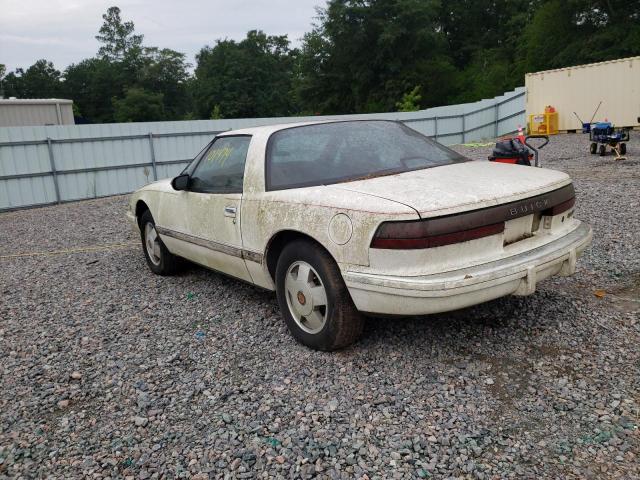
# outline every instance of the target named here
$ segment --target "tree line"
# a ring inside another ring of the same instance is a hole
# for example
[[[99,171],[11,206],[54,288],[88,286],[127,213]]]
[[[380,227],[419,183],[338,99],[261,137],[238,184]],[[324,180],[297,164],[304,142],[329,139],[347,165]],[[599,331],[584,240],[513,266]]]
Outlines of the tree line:
[[[304,36],[299,47],[294,48],[287,36],[273,36],[253,29],[240,41],[224,39],[202,48],[191,66],[183,52],[145,45],[143,35],[136,33],[134,23],[123,20],[118,6],[109,8],[96,38],[102,44],[96,55],[60,70],[44,58],[27,68],[8,72],[0,64],[0,91],[5,97],[30,98],[72,98],[76,116],[93,123],[192,119],[265,117],[310,114],[339,114],[411,110],[489,98],[524,84],[524,73],[619,58],[640,54],[640,0],[329,0],[318,12],[314,26]]]

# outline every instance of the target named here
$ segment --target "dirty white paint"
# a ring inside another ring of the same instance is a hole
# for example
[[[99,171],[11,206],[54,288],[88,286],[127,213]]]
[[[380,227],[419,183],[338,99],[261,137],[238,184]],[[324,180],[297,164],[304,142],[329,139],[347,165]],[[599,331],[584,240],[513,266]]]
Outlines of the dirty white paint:
[[[445,167],[433,168],[336,185],[345,191],[363,193],[385,198],[410,205],[418,211],[422,218],[426,218],[452,214],[471,209],[478,209],[518,200],[557,189],[572,182],[568,175],[559,171],[493,162],[476,161],[456,164]]]
[[[539,248],[526,250],[515,255],[510,254],[492,262],[485,262],[464,268],[427,275],[415,276],[366,274],[349,271],[345,273],[345,281],[356,306],[363,311],[385,314],[396,314],[400,312],[407,315],[414,315],[436,313],[462,308],[510,294],[519,295],[527,295],[534,292],[537,282],[556,274],[567,276],[575,273],[576,259],[590,244],[592,237],[592,230],[588,225],[582,223],[569,233]]]
[[[170,251],[198,263],[269,289],[275,288],[267,267],[266,258],[271,240],[282,231],[300,232],[320,243],[338,263],[356,305],[362,311],[378,313],[415,314],[451,310],[508,294],[532,293],[537,281],[557,273],[570,274],[575,270],[575,260],[591,240],[591,229],[574,218],[571,211],[552,217],[530,237],[517,241],[531,225],[532,216],[507,221],[505,232],[471,241],[433,248],[413,250],[392,250],[370,249],[371,241],[380,224],[386,221],[416,220],[482,208],[518,200],[552,191],[571,182],[566,174],[550,170],[485,162],[468,162],[353,182],[274,191],[265,191],[265,152],[269,136],[284,126],[266,126],[225,133],[250,135],[252,139],[246,158],[243,194],[207,194],[174,191],[168,179],[148,185],[131,195],[130,207],[133,212],[138,201],[146,202],[158,226],[179,235],[160,235]],[[236,207],[235,219],[224,215],[227,206]]]
[[[339,245],[343,245],[350,241],[353,233],[353,226],[349,217],[343,213],[339,213],[332,218],[329,225],[329,238],[335,243]]]

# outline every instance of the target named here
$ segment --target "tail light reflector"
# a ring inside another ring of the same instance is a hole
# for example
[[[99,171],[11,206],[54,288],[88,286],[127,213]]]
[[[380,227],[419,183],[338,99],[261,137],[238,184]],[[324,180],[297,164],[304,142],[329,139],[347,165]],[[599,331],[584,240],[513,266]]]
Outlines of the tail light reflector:
[[[416,249],[431,248],[464,242],[504,232],[504,222],[479,227],[471,229],[432,235],[425,234],[428,232],[420,232],[420,230],[428,230],[427,226],[428,222],[417,222],[410,226],[405,222],[387,222],[382,224],[372,241],[371,248],[386,249]]]
[[[534,214],[540,214],[544,216],[555,216],[572,208],[575,203],[575,192],[572,183],[553,191],[516,201],[451,215],[420,220],[383,222],[378,228],[371,243],[371,248],[386,249],[416,249],[438,247],[472,240],[504,232],[506,221]]]
[[[575,197],[570,198],[570,199],[552,207],[542,212],[542,216],[555,216],[568,210],[572,208],[575,204]]]

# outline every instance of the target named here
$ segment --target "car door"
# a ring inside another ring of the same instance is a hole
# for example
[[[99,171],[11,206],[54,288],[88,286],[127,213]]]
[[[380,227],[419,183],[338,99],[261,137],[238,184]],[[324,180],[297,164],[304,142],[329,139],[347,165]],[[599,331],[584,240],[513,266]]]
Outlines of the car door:
[[[162,207],[161,224],[157,229],[170,251],[197,263],[244,280],[251,281],[242,253],[242,242],[240,226],[241,201],[246,157],[251,137],[246,135],[217,137],[201,157],[190,175],[188,189],[168,196]]]

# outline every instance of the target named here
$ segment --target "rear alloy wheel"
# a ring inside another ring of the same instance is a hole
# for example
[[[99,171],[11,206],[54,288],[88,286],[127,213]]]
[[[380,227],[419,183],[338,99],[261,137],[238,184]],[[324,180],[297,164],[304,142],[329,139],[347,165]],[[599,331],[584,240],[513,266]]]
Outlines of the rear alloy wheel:
[[[590,153],[592,154],[596,154],[597,152],[597,143],[593,142],[592,142],[590,146]]]
[[[314,334],[320,332],[327,322],[327,298],[326,291],[318,273],[307,263],[303,261],[297,261],[290,265],[285,276],[285,289],[287,305],[292,316],[298,327],[310,334]]]
[[[361,333],[363,325],[363,319],[353,303],[336,263],[326,251],[310,241],[298,240],[286,246],[280,256],[276,270],[276,286],[278,301],[289,330],[299,342],[315,350],[332,351],[349,345],[357,340]]]
[[[149,210],[143,213],[140,222],[142,246],[148,266],[155,273],[161,275],[168,275],[173,273],[178,269],[180,262],[180,258],[175,256],[169,252],[159,236],[157,232],[153,218]]]

